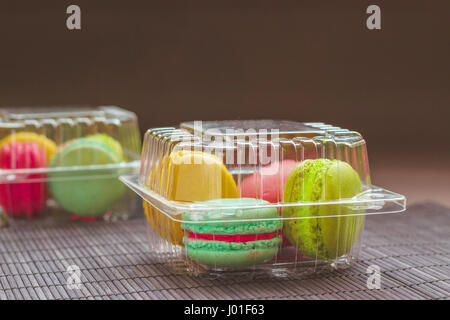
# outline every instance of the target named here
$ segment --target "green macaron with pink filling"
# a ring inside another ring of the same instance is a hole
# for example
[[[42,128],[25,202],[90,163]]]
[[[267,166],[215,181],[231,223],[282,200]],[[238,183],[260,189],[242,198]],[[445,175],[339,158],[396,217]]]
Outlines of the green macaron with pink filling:
[[[221,208],[203,212],[187,213],[183,215],[182,228],[185,232],[184,243],[187,256],[198,263],[212,267],[221,268],[236,268],[247,267],[266,262],[275,257],[282,242],[281,235],[282,222],[279,217],[276,209],[268,207],[258,208],[258,206],[270,204],[266,201],[250,198],[238,198],[234,199],[219,199],[202,202],[203,204]],[[242,209],[235,209],[240,206],[256,208]]]

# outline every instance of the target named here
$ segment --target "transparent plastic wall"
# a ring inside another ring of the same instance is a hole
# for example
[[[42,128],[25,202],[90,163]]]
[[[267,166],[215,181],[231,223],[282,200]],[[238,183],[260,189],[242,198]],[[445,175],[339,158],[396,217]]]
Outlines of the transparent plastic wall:
[[[31,219],[54,216],[85,220],[105,219],[112,220],[127,218],[138,210],[136,196],[124,187],[118,178],[122,174],[137,174],[139,170],[141,142],[137,119],[134,113],[115,106],[92,107],[15,108],[0,108],[0,206],[6,216],[16,219]]]
[[[366,144],[360,133],[321,123],[302,123],[272,120],[183,123],[178,127],[150,129],[145,136],[139,175],[122,177],[123,181],[141,196],[149,224],[150,246],[156,257],[173,266],[176,271],[187,271],[193,274],[227,274],[236,272],[253,273],[259,271],[280,274],[287,272],[303,273],[347,267],[357,258],[361,244],[365,215],[403,211],[405,197],[371,185]]]

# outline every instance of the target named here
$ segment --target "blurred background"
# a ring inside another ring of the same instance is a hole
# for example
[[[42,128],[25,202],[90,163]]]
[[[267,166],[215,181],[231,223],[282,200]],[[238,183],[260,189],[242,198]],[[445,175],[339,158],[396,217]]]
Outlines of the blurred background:
[[[450,91],[450,61],[449,20],[450,2],[405,0],[389,1],[341,0],[226,1],[220,0],[198,1],[147,0],[143,1],[63,0],[17,1],[1,0],[0,5],[0,106],[95,105],[119,105],[138,113],[142,133],[149,127],[173,125],[185,120],[206,120],[272,118],[302,121],[320,121],[359,131],[368,141],[373,183],[407,195],[409,203],[435,201],[450,206],[450,149],[449,145]],[[82,30],[72,32],[66,28],[66,9],[71,3],[81,6]],[[366,28],[366,8],[372,4],[380,5],[382,30],[371,31]]]

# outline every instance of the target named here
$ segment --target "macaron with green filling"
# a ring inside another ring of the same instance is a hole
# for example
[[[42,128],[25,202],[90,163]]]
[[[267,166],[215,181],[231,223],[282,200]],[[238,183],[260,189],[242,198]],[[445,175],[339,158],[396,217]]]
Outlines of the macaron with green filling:
[[[237,198],[233,199],[218,199],[202,202],[202,204],[220,207],[223,208],[205,212],[183,213],[183,222],[181,226],[185,232],[184,243],[187,256],[198,263],[209,266],[220,268],[236,268],[247,267],[266,262],[275,257],[282,242],[281,231],[283,224],[278,215],[276,208],[265,208],[235,209],[240,206],[260,206],[270,203],[266,201],[250,198]]]
[[[351,205],[337,204],[330,205],[313,205],[284,207],[282,211],[283,218],[295,218],[284,220],[284,234],[288,239],[303,255],[324,260],[332,260],[349,253],[363,226],[364,217],[353,215],[361,212],[352,209]],[[354,197],[362,191],[362,185],[358,173],[347,163],[339,160],[319,159],[306,160],[296,165],[290,174],[285,185],[284,198],[284,203],[301,202],[315,202],[345,199]]]
[[[96,217],[102,215],[113,207],[121,198],[125,191],[125,185],[119,181],[117,168],[102,167],[102,166],[117,164],[124,161],[122,148],[119,142],[105,134],[98,134],[74,140],[65,145],[52,159],[50,165],[51,168],[59,168],[64,167],[65,169],[61,171],[53,171],[48,174],[49,179],[48,186],[54,198],[64,209],[73,214],[85,217]],[[98,166],[98,168],[93,168],[89,169],[88,166]],[[78,169],[70,170],[74,167]]]

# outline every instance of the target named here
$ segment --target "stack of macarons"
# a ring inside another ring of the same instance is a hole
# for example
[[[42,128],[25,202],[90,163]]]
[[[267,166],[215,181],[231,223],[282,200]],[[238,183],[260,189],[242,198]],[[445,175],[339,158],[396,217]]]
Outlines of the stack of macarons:
[[[121,197],[125,190],[124,186],[117,178],[118,170],[107,166],[126,161],[120,142],[105,134],[96,134],[69,141],[59,147],[51,140],[43,135],[30,132],[18,132],[10,135],[0,140],[0,169],[4,170],[0,184],[0,204],[6,213],[15,217],[23,216],[34,217],[46,209],[47,201],[49,195],[64,209],[70,213],[84,217],[97,217],[109,210]],[[12,169],[40,169],[44,169],[15,174],[13,181],[5,181],[6,174]]]
[[[248,267],[269,261],[275,257],[281,244],[281,233],[282,223],[275,208],[257,208],[269,202],[252,198],[239,198],[237,199],[220,199],[203,202],[204,205],[221,207],[220,211],[213,209],[205,213],[198,213],[184,214],[182,227],[185,232],[184,240],[187,256],[193,260],[201,264],[218,268],[229,268]],[[241,206],[255,206],[256,208],[246,209],[235,209]]]

